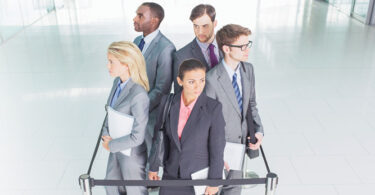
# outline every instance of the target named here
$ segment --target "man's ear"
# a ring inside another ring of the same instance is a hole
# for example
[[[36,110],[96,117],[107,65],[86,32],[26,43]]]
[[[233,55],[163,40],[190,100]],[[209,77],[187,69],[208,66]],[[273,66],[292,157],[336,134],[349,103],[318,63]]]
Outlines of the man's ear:
[[[152,17],[151,20],[152,25],[155,25],[157,27],[159,24],[159,18],[155,17]]]
[[[217,20],[215,20],[214,23],[214,28],[216,28],[217,24]]]
[[[230,52],[230,47],[226,45],[223,45],[222,48],[223,52],[227,54],[228,53]]]

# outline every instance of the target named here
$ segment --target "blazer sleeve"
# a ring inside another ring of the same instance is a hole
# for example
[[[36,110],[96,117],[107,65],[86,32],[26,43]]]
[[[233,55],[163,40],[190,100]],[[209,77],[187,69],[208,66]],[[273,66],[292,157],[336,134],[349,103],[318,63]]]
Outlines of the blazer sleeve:
[[[152,111],[159,105],[161,98],[164,94],[169,94],[171,86],[172,80],[172,74],[173,56],[172,56],[176,49],[175,48],[173,44],[169,44],[168,46],[163,49],[158,57],[157,63],[157,67],[155,81],[155,87],[149,91],[148,96],[149,94],[150,102],[150,111]]]
[[[255,79],[254,70],[252,66],[250,66],[250,77],[251,81],[250,92],[250,103],[249,101],[252,111],[252,113],[253,119],[255,123],[255,130],[257,134],[258,132],[264,134],[263,126],[258,112],[256,98],[255,83]]]
[[[159,168],[159,166],[163,166],[163,162],[160,162],[159,155],[159,144],[165,144],[163,143],[167,140],[158,140],[158,135],[157,135],[161,126],[162,121],[162,116],[165,104],[168,96],[166,95],[162,97],[160,106],[159,107],[158,105],[157,112],[158,113],[156,123],[154,127],[154,132],[151,150],[150,149],[150,154],[148,160],[149,166],[149,170],[153,172],[158,172]],[[163,137],[166,138],[167,136]]]
[[[108,125],[108,116],[107,114],[104,120],[104,124],[102,128],[102,136],[109,136]]]
[[[131,113],[134,118],[133,128],[130,134],[119,138],[114,139],[109,142],[109,147],[111,152],[113,153],[128,149],[134,147],[135,147],[143,143],[146,131],[146,126],[148,121],[149,107],[149,99],[146,93],[140,93],[136,95],[135,95],[131,102]]]
[[[221,103],[217,102],[212,112],[212,117],[210,130],[209,137],[209,163],[210,161],[208,177],[210,179],[222,179],[222,176],[224,164],[224,160],[225,137],[225,129],[224,131],[225,125],[224,118],[222,112],[222,107]]]

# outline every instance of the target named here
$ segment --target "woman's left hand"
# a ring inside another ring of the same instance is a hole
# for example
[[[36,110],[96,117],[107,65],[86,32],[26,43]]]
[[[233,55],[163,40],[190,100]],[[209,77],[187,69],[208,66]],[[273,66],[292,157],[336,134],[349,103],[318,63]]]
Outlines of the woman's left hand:
[[[109,136],[102,136],[103,143],[102,144],[104,148],[108,151],[110,151],[109,146],[109,142],[113,139]]]
[[[218,192],[219,188],[220,187],[215,187],[207,186],[205,191],[204,195],[214,195]]]

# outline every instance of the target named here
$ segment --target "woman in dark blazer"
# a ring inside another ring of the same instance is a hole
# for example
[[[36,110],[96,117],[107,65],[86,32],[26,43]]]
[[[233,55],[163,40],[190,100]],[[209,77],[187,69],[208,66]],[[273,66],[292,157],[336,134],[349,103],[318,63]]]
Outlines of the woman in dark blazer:
[[[165,125],[166,131],[166,135],[164,140],[167,144],[165,150],[165,162],[162,163],[164,167],[163,180],[183,179],[190,180],[191,174],[205,168],[209,167],[208,179],[222,179],[223,169],[224,164],[223,159],[223,155],[225,144],[225,135],[224,131],[225,123],[223,117],[221,103],[208,97],[202,92],[205,85],[205,78],[206,68],[200,61],[192,59],[183,62],[179,69],[179,74],[177,80],[180,86],[184,89],[175,95],[172,101],[169,115],[167,117]],[[161,187],[159,195],[194,195],[194,188],[191,186],[183,187]],[[159,179],[157,175],[159,167],[159,163],[155,162],[150,162],[149,177],[150,181]],[[163,97],[159,111],[159,118],[154,131],[158,131],[161,123],[162,110],[167,98]],[[205,194],[212,195],[218,192],[218,187],[213,187],[207,186]]]
[[[110,152],[107,166],[106,179],[123,180],[142,180],[146,179],[145,167],[146,167],[147,154],[146,145],[144,141],[149,110],[149,100],[147,92],[149,88],[145,65],[145,61],[141,52],[136,45],[130,42],[123,41],[121,42],[115,42],[110,45],[108,49],[108,62],[107,67],[111,76],[115,77],[111,92],[107,101],[107,105],[112,107],[116,111],[133,116],[134,120],[131,133],[128,135],[114,139],[110,136],[111,129],[108,129],[108,125],[107,118],[103,129],[102,144],[104,148]],[[142,186],[127,186],[126,189],[127,194],[136,195],[148,195],[147,189]],[[125,189],[123,187],[111,186],[106,186],[106,191],[107,195],[118,195],[124,193]],[[127,149],[131,149],[130,157],[120,152]]]

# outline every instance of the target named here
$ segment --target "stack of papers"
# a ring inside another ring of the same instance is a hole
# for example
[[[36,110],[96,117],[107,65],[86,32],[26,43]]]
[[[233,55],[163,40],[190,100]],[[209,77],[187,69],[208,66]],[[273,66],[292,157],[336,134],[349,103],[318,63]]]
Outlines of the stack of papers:
[[[208,179],[208,177],[209,167],[207,167],[191,174],[192,180],[204,180]],[[201,195],[205,193],[206,187],[207,186],[194,186],[194,190],[196,195]],[[225,173],[223,169],[223,177],[221,178],[225,178]]]
[[[112,139],[114,139],[129,135],[131,133],[133,126],[134,121],[134,117],[133,116],[122,113],[115,110],[111,107],[108,106],[108,127],[109,133]],[[130,156],[131,152],[131,149],[127,149],[120,152],[128,156]]]
[[[230,169],[233,170],[242,170],[243,161],[245,152],[245,145],[243,144],[238,143],[226,142],[226,145],[224,151],[224,161],[228,164]]]

